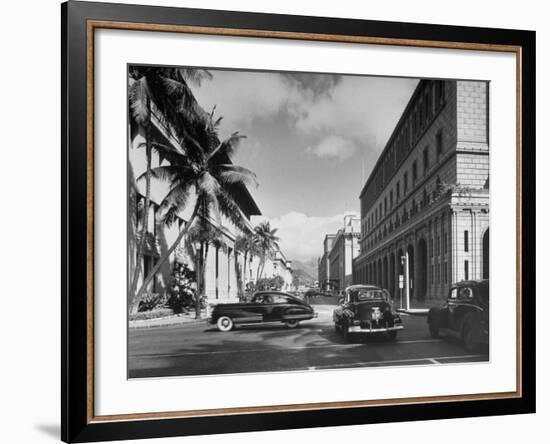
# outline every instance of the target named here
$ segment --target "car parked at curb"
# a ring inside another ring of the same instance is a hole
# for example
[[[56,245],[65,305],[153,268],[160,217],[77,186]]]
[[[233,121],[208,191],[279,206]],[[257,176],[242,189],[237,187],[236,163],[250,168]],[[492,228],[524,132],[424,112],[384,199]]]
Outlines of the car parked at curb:
[[[471,280],[459,282],[453,285],[450,290],[446,302],[440,307],[433,307],[429,310],[427,321],[430,333],[433,338],[439,337],[441,332],[449,333],[460,337],[466,349],[472,351],[489,342],[489,280]]]
[[[238,303],[220,304],[216,305],[213,309],[210,317],[207,322],[210,324],[216,325],[219,331],[226,332],[240,325],[270,323],[283,323],[289,328],[297,328],[300,322],[311,319],[317,316],[312,307],[308,304],[300,299],[285,292],[271,291],[257,292],[249,302]]]
[[[404,328],[402,322],[401,317],[393,310],[390,296],[387,290],[371,285],[353,285],[346,288],[343,296],[340,301],[340,305],[333,311],[333,318],[335,329],[343,335],[344,340],[349,340],[350,334],[365,334],[369,335],[373,334],[382,333],[386,334],[390,340],[395,340],[398,331]]]

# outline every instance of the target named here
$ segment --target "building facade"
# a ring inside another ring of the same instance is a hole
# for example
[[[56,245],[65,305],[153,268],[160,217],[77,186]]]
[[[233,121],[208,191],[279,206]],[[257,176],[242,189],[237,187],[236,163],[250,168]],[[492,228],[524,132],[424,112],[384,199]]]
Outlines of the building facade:
[[[399,276],[404,276],[403,286],[408,287],[411,306],[423,307],[444,298],[453,282],[471,279],[489,278],[489,133],[488,86],[487,82],[422,80],[415,90],[360,194],[361,216],[361,253],[354,261],[353,282],[375,284],[388,289],[396,301],[400,300]]]
[[[326,235],[324,243],[324,253],[319,262],[319,282],[324,290],[338,292],[344,289],[353,283],[353,259],[359,255],[360,247],[359,242],[361,233],[360,228],[360,219],[353,215],[346,215],[344,218],[344,226],[333,235]]]
[[[182,212],[177,215],[177,222],[169,226],[161,222],[160,205],[169,190],[169,184],[154,177],[151,180],[150,201],[143,255],[140,264],[136,264],[138,244],[140,238],[142,218],[141,214],[145,198],[145,181],[135,180],[145,173],[147,166],[146,154],[143,147],[145,140],[145,130],[131,120],[129,130],[128,166],[129,184],[128,203],[129,207],[128,234],[128,273],[129,287],[135,266],[141,267],[138,289],[157,261],[171,246],[190,218],[195,203],[192,199]],[[223,216],[213,217],[207,222],[216,230],[217,240],[208,244],[204,274],[204,292],[210,303],[238,301],[237,272],[241,275],[245,284],[247,267],[252,268],[256,263],[244,264],[243,254],[234,250],[235,239],[242,232]],[[175,262],[187,265],[192,271],[197,269],[196,258],[199,248],[195,243],[184,237],[181,242],[160,269],[147,290],[149,294],[166,295],[171,286],[172,273]],[[162,119],[156,115],[153,107],[151,136],[156,142],[170,147],[176,152],[183,154],[184,150]],[[234,188],[233,197],[246,220],[250,221],[251,216],[262,214],[246,187]],[[151,161],[151,168],[169,164],[153,150]],[[249,232],[253,233],[253,226],[249,224]],[[255,257],[251,262],[259,260]]]
[[[330,269],[330,257],[329,257],[336,235],[332,234],[327,234],[324,239],[323,244],[323,255],[319,258],[318,263],[318,279],[319,285],[322,290],[329,291],[333,290],[333,283],[331,282]]]

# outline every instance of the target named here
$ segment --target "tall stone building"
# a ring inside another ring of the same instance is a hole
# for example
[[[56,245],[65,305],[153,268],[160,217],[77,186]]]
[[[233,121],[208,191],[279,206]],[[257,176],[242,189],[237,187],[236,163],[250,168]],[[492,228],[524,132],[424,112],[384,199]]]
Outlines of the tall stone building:
[[[338,230],[336,234],[332,234],[326,235],[324,243],[324,253],[319,263],[319,282],[322,288],[329,291],[341,291],[353,283],[353,259],[359,255],[360,219],[353,215],[344,215],[344,226]]]
[[[399,297],[399,275],[408,276],[411,305],[421,307],[444,298],[453,282],[471,279],[489,278],[489,142],[488,83],[475,81],[455,81],[421,80],[415,90],[360,194],[361,216],[361,255],[354,260],[354,282],[375,284],[388,289],[397,301]]]

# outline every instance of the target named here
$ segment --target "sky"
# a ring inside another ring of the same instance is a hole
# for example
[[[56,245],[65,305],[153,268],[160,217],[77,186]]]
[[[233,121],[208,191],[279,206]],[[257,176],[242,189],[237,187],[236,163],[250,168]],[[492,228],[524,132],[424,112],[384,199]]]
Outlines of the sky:
[[[232,162],[250,169],[256,173],[260,185],[249,190],[262,212],[262,219],[268,219],[273,227],[278,229],[282,250],[288,258],[304,261],[321,256],[324,235],[336,232],[343,224],[344,214],[359,213],[359,194],[418,82],[414,79],[307,73],[288,73],[209,69],[214,78],[191,87],[200,105],[209,113],[215,105],[215,115],[223,117],[220,127],[220,137],[224,138],[236,130],[245,136]]]

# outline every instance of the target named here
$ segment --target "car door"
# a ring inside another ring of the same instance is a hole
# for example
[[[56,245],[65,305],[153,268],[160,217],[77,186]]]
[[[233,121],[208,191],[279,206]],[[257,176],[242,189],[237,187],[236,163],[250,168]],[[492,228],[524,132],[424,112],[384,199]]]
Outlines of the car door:
[[[264,322],[271,322],[280,320],[280,315],[278,299],[278,295],[270,293],[264,294],[262,309],[262,313]]]
[[[288,300],[284,296],[276,294],[269,294],[268,302],[265,308],[264,320],[268,322],[273,322],[282,320],[283,313],[288,307]]]
[[[464,318],[468,313],[472,311],[473,291],[472,287],[466,286],[460,286],[457,288],[458,292],[453,308],[452,315],[449,320],[451,329],[457,332],[461,332]]]

